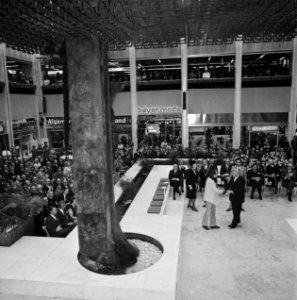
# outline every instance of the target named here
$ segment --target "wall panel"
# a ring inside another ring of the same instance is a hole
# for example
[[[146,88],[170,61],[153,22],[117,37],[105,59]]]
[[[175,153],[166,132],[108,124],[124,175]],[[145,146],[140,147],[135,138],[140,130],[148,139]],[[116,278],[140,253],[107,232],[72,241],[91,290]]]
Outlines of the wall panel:
[[[10,94],[11,104],[12,116],[12,120],[17,120],[31,118],[36,118],[35,99],[35,95],[27,94]]]
[[[6,120],[5,113],[5,104],[4,93],[0,93],[0,121]]]

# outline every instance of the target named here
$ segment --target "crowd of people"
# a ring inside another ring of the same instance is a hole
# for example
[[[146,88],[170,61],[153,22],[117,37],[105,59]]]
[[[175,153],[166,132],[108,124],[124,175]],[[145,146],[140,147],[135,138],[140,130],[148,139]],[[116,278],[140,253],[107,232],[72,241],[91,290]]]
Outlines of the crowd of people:
[[[0,160],[0,193],[19,194],[29,199],[28,203],[32,208],[34,216],[36,235],[42,236],[47,235],[59,237],[64,237],[74,228],[76,221],[76,204],[75,195],[73,191],[72,166],[72,161],[64,158],[64,160],[60,154],[53,150],[41,148],[39,149],[33,149],[31,158],[25,159],[21,159],[17,155],[13,155],[15,151],[3,151]]]
[[[63,84],[63,74],[61,72],[57,72],[55,75],[51,75],[45,74],[44,76],[43,85],[47,86],[50,85],[59,85]]]
[[[116,145],[114,151],[114,182],[117,182],[120,178],[138,159],[167,159],[171,162],[178,161],[176,168],[181,175],[178,185],[171,183],[175,186],[174,194],[183,192],[183,184],[190,172],[182,166],[189,163],[189,169],[193,168],[196,178],[191,191],[187,190],[189,201],[188,207],[196,211],[195,200],[196,191],[204,191],[207,179],[214,169],[216,184],[227,187],[233,165],[242,170],[245,181],[245,190],[249,192],[249,197],[253,200],[256,196],[261,200],[263,196],[263,189],[269,189],[276,194],[282,189],[286,190],[288,201],[292,201],[295,184],[297,180],[296,172],[297,152],[297,144],[294,140],[290,145],[285,143],[285,147],[269,147],[269,145],[250,147],[243,147],[239,149],[222,149],[194,146],[188,149],[184,149],[181,144],[171,143],[165,139],[157,146],[151,146],[143,143],[133,156],[133,146],[131,142]],[[73,189],[72,160],[45,146],[33,149],[31,158],[21,159],[14,150],[2,152],[0,159],[0,193],[15,193],[27,195],[31,198],[33,204],[36,199],[43,199],[44,206],[39,205],[35,211],[36,231],[37,235],[64,236],[75,226],[76,220],[75,212],[76,208],[75,195]],[[181,158],[187,158],[187,162]],[[64,219],[61,213],[66,216]]]
[[[280,192],[280,189],[284,188],[289,201],[291,202],[294,189],[297,180],[296,173],[296,149],[292,148],[286,149],[278,149],[266,152],[256,147],[255,149],[248,149],[247,154],[240,150],[235,150],[230,157],[225,157],[221,151],[216,158],[190,159],[186,170],[182,159],[173,164],[173,168],[169,173],[169,178],[173,193],[173,200],[176,200],[176,194],[182,194],[185,185],[186,189],[186,197],[188,200],[188,208],[198,212],[195,202],[198,192],[202,193],[206,208],[202,222],[202,227],[207,230],[220,228],[216,223],[216,206],[218,203],[218,195],[228,192],[229,196],[230,204],[226,211],[233,210],[233,219],[229,227],[235,229],[240,222],[240,214],[243,209],[242,205],[245,200],[246,191],[248,192],[250,199],[254,199],[257,190],[259,200],[262,200],[262,192],[264,188],[269,189],[276,194]]]
[[[19,70],[14,73],[8,72],[8,78],[9,82],[20,84],[33,84],[33,80],[32,76],[26,76],[24,72]]]

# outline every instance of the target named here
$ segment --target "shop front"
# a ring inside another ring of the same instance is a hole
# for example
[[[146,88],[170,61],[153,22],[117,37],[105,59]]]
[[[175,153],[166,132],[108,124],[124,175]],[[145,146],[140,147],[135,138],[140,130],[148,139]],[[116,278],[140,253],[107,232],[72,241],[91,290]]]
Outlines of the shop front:
[[[278,146],[282,144],[286,139],[286,134],[288,117],[288,113],[258,113],[252,114],[248,113],[244,113],[242,116],[242,122],[243,126],[242,129],[242,133],[244,144],[252,147],[259,146],[261,147],[265,145],[272,147]]]
[[[159,146],[162,141],[166,140],[170,145],[178,144],[182,144],[182,111],[181,107],[177,106],[172,106],[160,107],[156,106],[152,107],[144,106],[142,107],[138,107],[138,139],[139,143],[144,142],[151,146]]]
[[[189,136],[189,140],[192,147],[196,147],[219,148],[228,148],[232,147],[232,132],[233,118],[233,114],[225,113],[219,114],[189,114],[188,116]]]
[[[114,146],[118,145],[119,144],[124,144],[128,142],[128,141],[132,139],[131,117],[132,116],[117,116],[115,117],[114,118],[114,122],[112,132]]]
[[[9,142],[8,135],[6,129],[5,121],[0,121],[0,153],[2,153],[2,151],[10,149],[9,148]]]
[[[14,142],[15,148],[19,157],[25,158],[29,157],[33,146],[38,147],[37,132],[37,126],[36,119],[34,118],[28,118],[30,119],[14,120],[12,122],[13,132],[14,138]]]
[[[50,148],[54,148],[59,149],[64,147],[64,117],[52,117],[50,118],[46,118],[47,128],[49,143]]]
[[[285,132],[287,127],[288,113],[241,113],[241,120],[242,125],[241,130],[241,145],[253,147],[257,145],[261,146],[268,145],[271,147],[278,146],[280,142],[285,140]],[[232,147],[233,114],[227,113],[223,113],[219,114],[188,114],[188,121],[190,141],[193,146],[203,146],[221,148],[228,148]]]

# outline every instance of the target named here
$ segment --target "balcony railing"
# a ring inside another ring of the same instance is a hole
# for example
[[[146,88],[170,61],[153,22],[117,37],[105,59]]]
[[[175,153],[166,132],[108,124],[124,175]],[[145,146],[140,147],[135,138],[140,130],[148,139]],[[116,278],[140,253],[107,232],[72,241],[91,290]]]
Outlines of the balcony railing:
[[[257,87],[280,86],[291,86],[291,75],[280,75],[276,76],[268,76],[242,77],[242,87]],[[230,88],[234,87],[235,83],[235,77],[226,77],[224,78],[207,78],[188,79],[188,87],[193,89],[206,88]],[[137,90],[158,90],[177,89],[181,89],[181,79],[177,79],[173,80],[161,80],[141,81],[137,81]],[[63,84],[56,84],[54,85],[48,85],[42,87],[45,94],[58,94],[63,92]],[[123,82],[123,86],[122,90],[126,91],[130,90],[130,82],[128,81]]]
[[[15,83],[17,82],[9,82],[9,89],[10,93],[28,94],[34,94],[35,92],[36,86],[33,84]]]

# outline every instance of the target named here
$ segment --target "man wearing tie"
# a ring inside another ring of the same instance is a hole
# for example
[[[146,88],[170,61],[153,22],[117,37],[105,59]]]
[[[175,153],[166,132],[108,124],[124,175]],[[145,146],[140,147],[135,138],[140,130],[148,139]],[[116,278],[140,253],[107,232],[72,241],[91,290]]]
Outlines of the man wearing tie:
[[[232,204],[233,218],[232,223],[228,227],[232,229],[237,227],[238,223],[240,223],[240,214],[242,207],[242,203],[244,202],[245,190],[245,182],[244,178],[240,175],[238,166],[233,166],[232,171],[232,176],[230,180],[227,185],[226,190],[230,190],[229,198]]]

